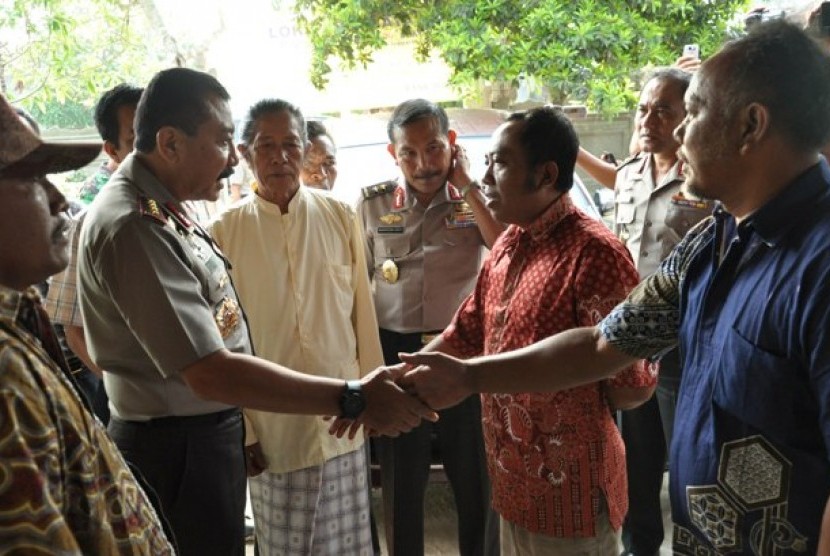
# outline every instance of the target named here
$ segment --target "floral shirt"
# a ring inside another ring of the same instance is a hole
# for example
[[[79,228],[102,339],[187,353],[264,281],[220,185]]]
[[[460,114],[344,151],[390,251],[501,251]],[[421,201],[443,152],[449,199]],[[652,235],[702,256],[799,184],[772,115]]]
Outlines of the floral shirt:
[[[158,516],[103,427],[86,409],[76,390],[34,336],[19,324],[21,316],[40,300],[33,289],[23,294],[0,286],[0,478],[0,545],[3,553],[25,554],[110,555],[165,555],[174,553],[165,536]]]
[[[619,528],[628,508],[624,447],[604,394],[602,383],[598,382],[555,393],[482,394],[482,415],[494,507],[503,518],[533,533],[566,538],[595,536],[595,520],[604,499],[613,528]],[[482,270],[473,294],[463,303],[443,337],[464,356],[509,352],[570,328],[595,325],[638,283],[638,274],[626,249],[601,222],[593,220],[576,208],[565,194],[526,229],[511,225],[497,241]],[[657,379],[641,361],[611,379],[609,386],[652,387]]]

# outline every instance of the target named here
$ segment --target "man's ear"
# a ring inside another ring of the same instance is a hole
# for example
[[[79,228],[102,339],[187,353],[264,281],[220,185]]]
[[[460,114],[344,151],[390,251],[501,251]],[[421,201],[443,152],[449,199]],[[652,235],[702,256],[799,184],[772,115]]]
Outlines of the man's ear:
[[[770,121],[768,108],[764,105],[759,103],[751,103],[741,111],[740,119],[741,128],[740,147],[741,151],[759,143],[769,135],[769,127]]]
[[[160,128],[156,135],[157,150],[163,159],[172,162],[178,161],[180,156],[180,151],[182,147],[181,136],[181,132],[175,128],[170,126],[165,126]]]
[[[103,150],[108,157],[113,161],[120,164],[121,161],[117,153],[117,146],[109,141],[104,141],[103,146]]]
[[[454,145],[456,141],[457,137],[457,134],[455,130],[451,129],[449,130],[448,131],[448,137],[449,143],[450,145]]]
[[[396,162],[397,164],[397,157],[396,153],[395,146],[392,142],[387,145],[387,150]]]
[[[541,175],[539,181],[539,188],[546,187],[555,187],[558,181],[559,171],[557,163],[553,161],[548,161],[540,164],[540,171]]]

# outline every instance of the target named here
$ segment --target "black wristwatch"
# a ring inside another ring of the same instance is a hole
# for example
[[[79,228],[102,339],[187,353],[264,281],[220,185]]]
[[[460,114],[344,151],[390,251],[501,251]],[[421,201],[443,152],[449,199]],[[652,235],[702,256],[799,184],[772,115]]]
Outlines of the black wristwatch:
[[[361,382],[357,380],[346,381],[345,388],[340,398],[340,405],[341,417],[352,419],[356,418],[364,411],[366,403],[363,394]]]

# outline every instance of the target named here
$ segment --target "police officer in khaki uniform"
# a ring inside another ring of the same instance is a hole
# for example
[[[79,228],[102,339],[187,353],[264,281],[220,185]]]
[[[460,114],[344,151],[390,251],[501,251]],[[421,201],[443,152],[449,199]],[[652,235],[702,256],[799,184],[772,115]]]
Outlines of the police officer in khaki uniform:
[[[491,245],[503,228],[485,208],[477,183],[469,177],[469,163],[462,147],[456,144],[445,110],[428,101],[416,98],[397,106],[388,124],[389,151],[401,169],[402,179],[365,187],[358,208],[365,226],[367,253],[384,356],[387,364],[399,363],[398,352],[419,350],[448,325],[458,306],[475,285],[485,246]],[[459,550],[462,555],[491,553],[490,548],[498,549],[497,530],[486,532],[489,510],[489,489],[481,430],[479,399],[475,395],[458,406],[441,412],[438,423],[423,425],[396,439],[381,439],[380,451],[387,540],[390,555],[423,555],[423,502],[431,458],[431,438],[435,434],[446,472],[454,492],[459,521]]]
[[[283,412],[343,416],[360,419],[369,427],[390,435],[413,428],[423,417],[434,418],[428,409],[394,385],[388,372],[376,371],[363,380],[350,382],[300,374],[252,356],[246,322],[228,275],[228,263],[206,232],[186,214],[181,203],[190,200],[215,200],[237,160],[232,147],[233,127],[226,89],[210,75],[178,67],[158,73],[146,88],[136,112],[136,147],[92,206],[82,230],[79,255],[79,296],[92,359],[102,369],[112,408],[110,433],[126,459],[137,467],[158,494],[164,512],[171,523],[181,555],[240,555],[244,553],[245,468],[242,420],[237,406]]]
[[[683,97],[690,81],[690,74],[676,68],[656,71],[643,88],[635,117],[635,131],[641,152],[625,161],[618,169],[615,187],[615,231],[628,248],[635,262],[641,279],[651,275],[691,227],[712,212],[713,204],[693,197],[683,188],[682,164],[677,157],[678,143],[672,134],[685,116]],[[629,486],[629,512],[623,527],[624,554],[652,556],[658,554],[664,537],[660,495],[667,453],[674,421],[674,411],[681,374],[678,352],[674,350],[661,358],[659,384],[654,397],[638,409],[620,412],[621,432],[626,445]]]

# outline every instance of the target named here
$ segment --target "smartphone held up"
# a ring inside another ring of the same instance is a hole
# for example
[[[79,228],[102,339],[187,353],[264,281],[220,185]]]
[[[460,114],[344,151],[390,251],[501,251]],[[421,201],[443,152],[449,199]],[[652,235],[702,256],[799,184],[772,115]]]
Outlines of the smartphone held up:
[[[698,44],[686,44],[683,48],[682,56],[685,57],[697,59],[700,59],[700,52]]]

